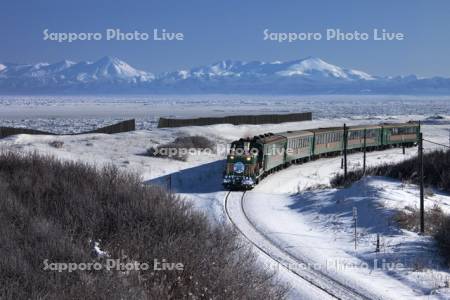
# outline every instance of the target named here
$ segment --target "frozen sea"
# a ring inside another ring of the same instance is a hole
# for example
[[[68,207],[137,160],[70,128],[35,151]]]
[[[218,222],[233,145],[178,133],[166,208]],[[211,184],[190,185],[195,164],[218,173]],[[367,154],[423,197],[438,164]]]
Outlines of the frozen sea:
[[[0,96],[0,126],[24,127],[63,133],[74,132],[88,130],[130,118],[135,118],[137,122],[137,129],[149,129],[155,127],[159,117],[179,117],[179,118],[272,113],[313,112],[313,119],[329,119],[345,117],[355,119],[384,119],[407,115],[420,116],[424,119],[439,116],[450,116],[450,96],[431,96],[335,95],[284,96],[234,95],[161,95],[104,96]]]

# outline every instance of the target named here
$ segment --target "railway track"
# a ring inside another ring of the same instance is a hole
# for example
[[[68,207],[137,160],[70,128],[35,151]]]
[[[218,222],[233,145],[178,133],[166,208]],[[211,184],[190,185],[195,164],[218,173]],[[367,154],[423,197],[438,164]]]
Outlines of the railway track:
[[[312,285],[332,297],[336,299],[348,300],[352,299],[374,300],[379,298],[373,295],[368,296],[368,294],[357,290],[353,287],[343,284],[330,276],[318,270],[311,268],[298,268],[298,266],[308,266],[312,264],[300,259],[294,256],[285,250],[279,247],[265,234],[259,230],[248,217],[244,209],[244,200],[246,192],[235,192],[229,191],[226,195],[224,200],[225,210],[228,218],[233,225],[242,235],[250,243],[276,263],[296,276]]]

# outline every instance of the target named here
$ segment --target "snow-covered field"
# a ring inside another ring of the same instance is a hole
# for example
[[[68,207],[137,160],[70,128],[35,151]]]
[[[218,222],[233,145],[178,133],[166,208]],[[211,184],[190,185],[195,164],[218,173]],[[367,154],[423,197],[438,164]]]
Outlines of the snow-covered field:
[[[273,244],[294,256],[309,262],[330,276],[347,285],[365,290],[384,299],[450,299],[449,281],[450,273],[439,258],[431,239],[398,228],[390,219],[397,210],[419,205],[417,187],[386,178],[370,177],[356,183],[350,188],[338,190],[327,187],[332,176],[340,171],[340,157],[319,160],[286,169],[265,179],[253,190],[245,195],[244,209],[259,231],[263,232]],[[316,101],[297,101],[293,98],[281,100],[279,104],[269,104],[267,98],[255,107],[255,102],[246,105],[243,112],[282,111],[313,111],[318,119],[308,122],[260,125],[246,125],[236,126],[225,124],[211,126],[158,129],[152,126],[133,132],[112,135],[94,134],[78,136],[41,136],[19,135],[0,140],[0,149],[14,149],[18,151],[36,151],[63,159],[76,160],[99,165],[113,164],[126,171],[138,172],[145,183],[171,185],[173,190],[191,201],[196,208],[205,212],[212,221],[228,222],[224,209],[225,192],[221,186],[224,152],[201,156],[192,156],[185,162],[144,156],[146,149],[184,135],[202,135],[214,140],[222,150],[232,140],[261,133],[332,126],[414,120],[422,120],[425,139],[445,144],[449,144],[450,114],[450,102],[442,98],[434,98],[423,103],[416,99],[392,101],[381,97],[363,106],[356,98],[346,100],[341,96],[342,105],[330,105],[331,98],[323,97]],[[33,103],[5,103],[5,98],[0,98],[0,117],[3,122],[18,122],[22,119],[49,118],[38,113],[64,111],[75,119],[100,117],[81,113],[84,109],[74,104],[75,109],[69,112],[64,101],[52,104],[43,104],[41,108]],[[240,107],[217,102],[205,108],[204,99],[183,112],[189,105],[175,102],[155,105],[140,103],[131,104],[131,111],[137,111],[146,105],[148,110],[141,110],[141,117],[162,115],[165,109],[173,115],[188,116],[201,106],[211,114],[230,114],[238,112]],[[294,287],[290,296],[308,299],[323,299],[326,295],[279,267],[280,277]],[[400,148],[368,153],[368,165],[401,160],[416,154],[417,148],[408,148],[404,156]],[[437,204],[450,213],[450,196],[436,191],[426,198],[426,207]],[[362,167],[362,154],[356,153],[349,156],[350,169]],[[358,212],[357,233],[357,246],[355,251],[352,211],[355,206]],[[261,254],[261,264],[275,268],[273,261]],[[119,112],[122,104],[106,105],[104,117],[109,113],[108,106]],[[61,148],[51,147],[49,143],[56,140],[64,142]],[[380,252],[375,253],[376,235],[380,234]],[[435,148],[433,144],[424,144],[427,150]],[[20,107],[24,108],[24,117],[19,116]],[[102,114],[101,104],[96,113]],[[431,117],[440,114],[441,118]]]
[[[329,119],[340,118],[384,120],[401,116],[413,115],[432,116],[436,114],[443,115],[450,115],[450,96],[364,96],[360,95],[298,96],[221,95],[197,95],[185,96],[173,95],[149,96],[145,95],[125,96],[0,96],[0,126],[12,126],[25,127],[63,133],[78,132],[113,123],[124,119],[135,118],[137,123],[137,129],[150,129],[156,127],[158,117],[184,117],[217,116],[244,114],[283,113],[312,111],[314,119]]]

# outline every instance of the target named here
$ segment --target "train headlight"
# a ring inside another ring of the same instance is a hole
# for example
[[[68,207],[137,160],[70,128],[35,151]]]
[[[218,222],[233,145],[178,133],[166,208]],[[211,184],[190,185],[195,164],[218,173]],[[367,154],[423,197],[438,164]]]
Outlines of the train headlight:
[[[248,177],[246,177],[242,182],[243,185],[250,186],[254,185],[254,182],[252,178]]]
[[[229,159],[232,160],[234,159],[234,156],[229,156]]]
[[[246,159],[247,161],[251,161],[251,157],[247,157]]]
[[[234,164],[233,168],[234,172],[239,174],[243,173],[245,169],[245,165],[241,162],[238,162]]]

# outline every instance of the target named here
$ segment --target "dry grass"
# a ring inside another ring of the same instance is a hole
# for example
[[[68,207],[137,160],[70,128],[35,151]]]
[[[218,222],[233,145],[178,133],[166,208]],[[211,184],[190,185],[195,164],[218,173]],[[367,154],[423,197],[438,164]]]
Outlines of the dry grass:
[[[441,224],[440,225],[434,233],[434,237],[437,242],[439,248],[442,255],[443,255],[447,262],[448,266],[450,266],[450,216],[446,215],[442,220]]]
[[[424,219],[425,221],[425,234],[433,236],[437,243],[437,245],[441,254],[446,260],[448,265],[450,266],[450,216],[445,214],[437,205],[432,208],[425,211]],[[407,208],[403,211],[400,211],[394,218],[401,227],[412,231],[419,232],[420,228],[420,213],[419,209]]]
[[[439,188],[450,193],[450,151],[445,151],[437,150],[435,151],[424,154],[424,180],[425,184],[431,186]],[[367,168],[366,175],[379,176],[385,176],[399,179],[407,182],[418,183],[419,165],[418,156],[414,157],[395,164],[389,163]],[[348,172],[346,181],[343,174],[341,173],[335,176],[331,181],[332,186],[339,187],[346,186],[362,178],[363,174],[362,169]]]
[[[412,231],[419,232],[420,228],[420,212],[417,208],[407,207],[404,210],[400,211],[394,216],[394,220],[401,226],[399,227]],[[425,211],[425,215],[424,217],[426,221],[425,233],[431,235],[435,235],[442,227],[444,223],[446,216],[442,210],[439,206],[435,206],[430,209]]]
[[[158,187],[144,186],[138,177],[132,174],[125,174],[112,167],[97,170],[91,166],[70,162],[61,162],[48,157],[41,157],[37,155],[20,155],[8,152],[0,155],[0,299],[7,299],[217,299],[280,299],[285,296],[286,288],[274,282],[273,275],[260,270],[255,262],[254,254],[237,241],[236,233],[227,226],[212,226],[204,216],[193,211],[180,199]],[[43,262],[46,258],[51,262],[93,262],[102,259],[92,255],[92,245],[91,241],[100,241],[101,248],[109,253],[112,258],[120,258],[127,261],[152,262],[155,258],[184,264],[184,271],[134,271],[125,273],[116,271],[81,271],[60,273],[43,269]]]

